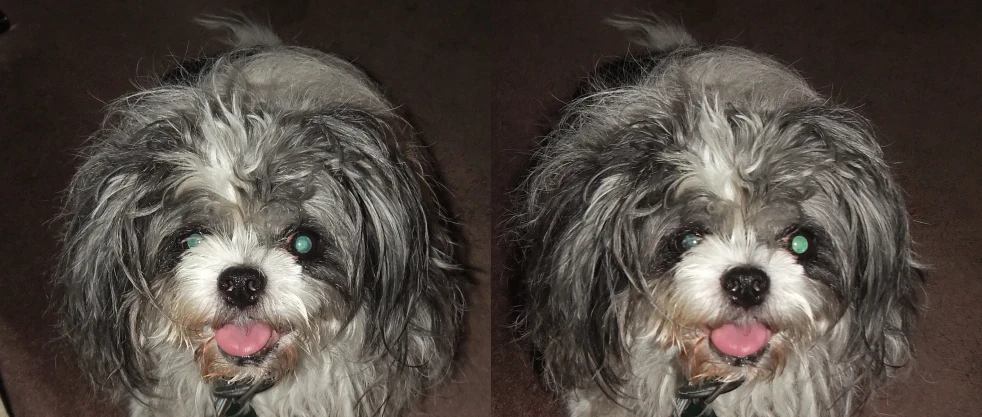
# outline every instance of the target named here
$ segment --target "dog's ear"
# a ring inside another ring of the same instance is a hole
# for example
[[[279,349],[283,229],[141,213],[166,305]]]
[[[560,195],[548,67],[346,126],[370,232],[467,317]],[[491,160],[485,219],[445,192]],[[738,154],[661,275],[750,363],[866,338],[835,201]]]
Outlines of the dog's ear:
[[[564,142],[544,148],[526,185],[522,217],[517,219],[523,245],[522,261],[531,305],[526,320],[529,332],[543,355],[546,374],[551,383],[567,388],[586,382],[578,378],[590,375],[609,395],[618,393],[626,375],[624,359],[627,354],[626,335],[629,287],[638,288],[634,293],[647,294],[644,274],[648,269],[643,263],[651,255],[642,250],[642,232],[651,202],[645,197],[664,191],[646,180],[670,178],[672,174],[658,171],[667,167],[650,159],[637,157],[639,152],[646,154],[644,146],[665,146],[652,126],[633,126],[613,134],[624,140],[604,142],[628,145],[595,145],[563,138]],[[642,140],[631,140],[630,135],[645,135]]]
[[[923,269],[914,257],[909,230],[909,218],[901,190],[892,177],[870,125],[863,117],[850,110],[836,108],[817,107],[798,112],[795,117],[807,134],[814,135],[833,151],[835,161],[826,169],[818,172],[814,180],[838,199],[838,213],[844,229],[843,249],[848,260],[844,265],[853,324],[849,354],[867,364],[857,368],[859,380],[874,388],[882,378],[910,361],[912,329],[916,318],[917,293],[923,278]]]
[[[84,365],[98,386],[122,386],[127,389],[139,390],[152,382],[149,360],[137,347],[134,332],[139,324],[137,315],[140,304],[149,298],[150,290],[145,276],[147,255],[143,242],[149,214],[155,211],[162,199],[152,191],[164,188],[153,185],[165,179],[164,166],[147,163],[149,159],[139,156],[146,153],[155,133],[152,128],[137,133],[142,139],[134,140],[109,138],[88,149],[88,157],[79,169],[69,188],[64,214],[65,228],[58,278],[64,292],[62,315],[63,331],[76,347]]]
[[[453,245],[446,229],[446,221],[436,204],[424,179],[423,164],[419,159],[411,128],[401,119],[349,108],[341,108],[317,115],[314,119],[322,136],[326,136],[338,158],[330,169],[350,195],[360,242],[352,242],[360,251],[354,263],[349,285],[355,308],[364,307],[368,314],[367,346],[392,356],[399,366],[415,367],[421,372],[434,366],[428,362],[454,349],[463,307],[459,268],[453,256]]]

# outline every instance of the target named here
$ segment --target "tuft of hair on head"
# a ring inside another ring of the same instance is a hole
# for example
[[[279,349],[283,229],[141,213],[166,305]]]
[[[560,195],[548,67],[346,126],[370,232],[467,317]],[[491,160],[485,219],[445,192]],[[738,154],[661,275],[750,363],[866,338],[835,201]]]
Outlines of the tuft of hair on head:
[[[263,46],[270,46],[281,45],[283,42],[273,31],[270,27],[255,22],[242,14],[234,14],[230,16],[204,15],[193,20],[202,26],[212,30],[219,30],[227,32],[229,36],[225,43],[236,48],[247,48]]]
[[[641,16],[634,16],[616,15],[604,21],[609,25],[623,31],[631,33],[637,36],[632,42],[653,51],[670,51],[685,46],[693,46],[697,44],[696,40],[678,23],[666,20],[654,14],[649,13]]]

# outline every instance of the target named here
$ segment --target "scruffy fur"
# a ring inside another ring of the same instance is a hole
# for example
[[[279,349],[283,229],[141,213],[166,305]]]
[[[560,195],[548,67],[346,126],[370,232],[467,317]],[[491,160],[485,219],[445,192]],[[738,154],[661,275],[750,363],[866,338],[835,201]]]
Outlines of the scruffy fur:
[[[863,407],[874,392],[912,360],[911,339],[922,272],[912,252],[903,194],[893,179],[868,121],[853,111],[825,100],[792,70],[770,58],[737,47],[697,45],[683,29],[654,18],[613,19],[614,26],[640,34],[638,41],[648,52],[602,66],[582,87],[541,149],[521,193],[518,226],[530,305],[525,324],[543,363],[546,382],[563,397],[572,416],[670,417],[676,411],[676,389],[688,382],[744,379],[744,385],[711,403],[718,417],[817,417],[850,415]],[[725,357],[712,346],[708,332],[726,323],[762,322],[773,334],[763,352],[742,362]],[[764,303],[752,308],[737,308],[729,302],[720,283],[724,271],[748,265],[767,273],[771,288]],[[812,240],[808,257],[792,254],[789,238],[805,229]],[[701,235],[701,243],[689,249],[679,248],[682,237]]]
[[[453,359],[463,307],[459,273],[444,216],[433,195],[428,170],[413,131],[363,72],[340,58],[310,49],[284,45],[270,30],[245,21],[215,18],[201,23],[230,32],[233,50],[167,76],[161,83],[115,101],[102,127],[83,152],[84,160],[68,189],[63,256],[58,281],[64,290],[63,329],[94,381],[127,405],[131,416],[214,416],[213,382],[219,378],[246,382],[267,378],[276,379],[274,387],[257,395],[251,404],[260,416],[397,416],[407,414],[421,394],[446,375]],[[214,338],[217,325],[261,319],[282,335],[272,351],[255,364],[235,364],[219,352]],[[245,265],[266,274],[266,289],[256,305],[241,310],[223,302],[215,281],[224,268]],[[302,228],[318,235],[317,252],[301,260],[286,249],[291,234]],[[186,242],[191,231],[203,236],[193,248]]]

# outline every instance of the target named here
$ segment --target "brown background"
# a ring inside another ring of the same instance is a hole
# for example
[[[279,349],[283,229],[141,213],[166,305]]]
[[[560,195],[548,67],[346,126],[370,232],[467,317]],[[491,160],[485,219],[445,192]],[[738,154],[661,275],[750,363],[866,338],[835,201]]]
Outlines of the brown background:
[[[0,193],[0,369],[15,416],[116,416],[93,396],[61,342],[55,340],[47,280],[55,254],[58,198],[77,162],[72,154],[99,123],[103,103],[132,90],[132,81],[168,67],[181,57],[222,49],[212,36],[189,21],[193,15],[239,9],[270,18],[279,34],[300,44],[335,52],[354,59],[386,85],[394,102],[405,103],[433,148],[470,246],[469,263],[476,269],[469,334],[461,372],[427,402],[423,416],[559,416],[553,398],[537,385],[524,350],[514,343],[506,326],[512,307],[505,269],[507,246],[501,226],[509,210],[508,195],[535,144],[562,103],[596,63],[629,51],[624,36],[600,23],[611,14],[651,10],[682,19],[700,41],[744,45],[792,64],[819,88],[874,120],[899,180],[907,190],[917,250],[933,267],[924,297],[928,300],[917,337],[918,361],[912,375],[896,385],[875,410],[891,415],[916,416],[978,415],[982,405],[982,307],[979,200],[982,193],[981,117],[982,6],[971,2],[771,2],[694,0],[669,2],[591,1],[464,2],[448,1],[349,2],[283,1],[104,1],[91,3],[24,0],[0,4],[16,27],[0,37]]]
[[[576,0],[562,3],[541,1],[513,3],[495,8],[492,29],[492,66],[495,79],[493,134],[503,152],[502,177],[512,180],[525,163],[534,141],[582,77],[598,62],[628,52],[624,36],[600,22],[612,14],[652,10],[668,17],[681,18],[699,41],[743,45],[792,64],[820,90],[857,109],[879,127],[889,160],[897,162],[895,173],[906,190],[915,221],[913,231],[917,250],[933,267],[925,294],[928,301],[916,340],[918,359],[913,375],[897,385],[888,399],[876,402],[876,410],[891,416],[982,416],[982,284],[980,280],[982,232],[982,161],[979,143],[982,130],[982,23],[982,2],[817,1],[716,1],[698,0],[666,2]],[[496,320],[493,336],[493,407],[495,416],[559,416],[559,408],[535,383],[526,355],[509,341],[510,333],[503,328],[509,307],[502,262],[494,262],[492,306]],[[506,253],[504,242],[499,242],[498,257]]]
[[[257,16],[269,16],[278,34],[299,44],[342,54],[364,67],[388,88],[389,96],[413,113],[442,168],[459,217],[472,248],[469,264],[478,269],[462,370],[428,402],[422,415],[445,416],[486,415],[490,407],[490,335],[488,270],[493,236],[491,214],[486,208],[486,189],[494,153],[488,126],[490,89],[486,81],[490,76],[485,52],[489,40],[488,3],[407,1],[373,5],[368,2],[246,1],[198,2],[187,0],[66,2],[57,0],[0,2],[0,6],[16,27],[0,37],[0,140],[3,144],[0,184],[2,226],[0,250],[0,365],[14,417],[51,416],[113,416],[111,409],[96,402],[61,342],[54,341],[53,316],[49,311],[47,278],[54,260],[56,226],[47,222],[56,214],[59,193],[66,185],[77,163],[72,154],[97,126],[104,103],[133,90],[132,81],[169,67],[183,57],[223,49],[213,34],[193,24],[192,16],[241,9]]]

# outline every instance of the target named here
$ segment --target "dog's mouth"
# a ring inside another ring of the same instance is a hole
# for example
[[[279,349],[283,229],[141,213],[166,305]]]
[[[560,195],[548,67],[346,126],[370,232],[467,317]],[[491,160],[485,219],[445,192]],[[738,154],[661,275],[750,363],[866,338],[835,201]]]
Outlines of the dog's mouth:
[[[732,366],[741,366],[756,363],[767,350],[773,333],[769,327],[758,321],[735,323],[726,323],[708,330],[709,340],[713,351]]]
[[[713,321],[703,324],[700,330],[690,331],[680,342],[679,359],[686,377],[694,384],[714,379],[727,382],[741,380],[747,381],[758,380],[768,380],[783,371],[787,358],[788,334],[777,324],[751,317],[739,317],[724,321]]]
[[[264,322],[260,321],[250,321],[245,323],[228,323],[215,330],[215,341],[222,355],[230,362],[238,366],[258,365],[275,349],[281,338],[281,332]]]
[[[201,375],[205,380],[213,381],[222,379],[237,383],[243,381],[250,383],[265,380],[276,381],[296,368],[299,354],[298,337],[290,325],[277,325],[272,322],[241,317],[233,320],[206,327],[207,335],[201,344],[195,348],[194,357],[201,371]]]

